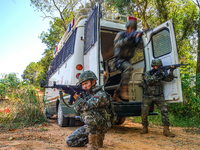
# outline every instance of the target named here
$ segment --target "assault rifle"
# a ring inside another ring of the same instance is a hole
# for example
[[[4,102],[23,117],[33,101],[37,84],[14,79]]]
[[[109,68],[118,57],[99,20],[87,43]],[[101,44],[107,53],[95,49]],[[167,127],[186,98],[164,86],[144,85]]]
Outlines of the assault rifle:
[[[55,80],[53,83],[53,86],[48,86],[44,84],[44,80],[42,80],[40,84],[41,87],[44,88],[55,88],[59,90],[61,90],[66,93],[72,95],[73,97],[75,93],[79,94],[79,93],[84,90],[82,88],[79,84],[78,86],[72,85],[62,85],[56,84]]]
[[[71,105],[72,105],[75,100],[73,97],[76,93],[78,94],[82,93],[83,94],[87,94],[84,92],[86,91],[82,89],[81,85],[76,86],[74,85],[60,85],[56,84],[55,80],[53,83],[53,86],[49,86],[45,85],[45,84],[44,80],[41,80],[40,85],[43,88],[55,88],[59,90],[60,99],[63,100],[64,103],[67,107],[72,108],[76,106],[81,102],[82,102],[83,99],[78,101],[79,102],[75,102],[75,104],[73,106],[69,106],[64,100],[63,96],[63,92],[61,91],[65,91],[64,92],[71,95],[69,101],[67,102]],[[107,83],[101,86],[102,87],[106,85],[106,84],[110,82],[107,82]]]
[[[41,80],[40,85],[42,88],[55,88],[61,91],[59,94],[60,94],[60,97],[64,97],[62,96],[64,95],[61,96],[62,92],[63,90],[63,92],[71,95],[69,100],[68,102],[71,106],[74,101],[75,101],[73,97],[76,93],[79,94],[82,92],[85,92],[79,84],[78,86],[72,85],[62,85],[56,84],[55,80],[53,83],[53,86],[49,86],[45,85],[45,84],[44,80]],[[65,103],[64,101],[65,105],[68,105]]]
[[[181,66],[190,65],[188,64],[190,63],[186,64],[180,63],[182,64],[175,64],[163,66],[159,66],[158,69],[153,69],[149,71],[156,74],[154,75],[160,75],[163,71],[165,73],[165,77],[166,75],[167,77],[169,68],[171,72],[172,71],[176,69]]]

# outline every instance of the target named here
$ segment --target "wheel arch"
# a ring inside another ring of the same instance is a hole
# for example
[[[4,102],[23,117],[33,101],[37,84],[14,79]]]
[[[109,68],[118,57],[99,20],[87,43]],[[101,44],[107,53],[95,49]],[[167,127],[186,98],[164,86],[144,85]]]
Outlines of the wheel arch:
[[[56,105],[56,115],[58,112],[58,106],[60,102],[59,98],[58,100],[57,98]]]

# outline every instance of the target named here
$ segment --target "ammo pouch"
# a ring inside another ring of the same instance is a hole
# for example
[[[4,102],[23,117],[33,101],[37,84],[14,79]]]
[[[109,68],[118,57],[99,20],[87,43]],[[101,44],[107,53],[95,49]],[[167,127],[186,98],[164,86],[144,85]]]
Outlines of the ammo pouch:
[[[162,89],[163,91],[162,86],[156,85],[154,86],[147,86],[146,90],[146,94],[149,95],[157,96],[162,94],[163,93]]]

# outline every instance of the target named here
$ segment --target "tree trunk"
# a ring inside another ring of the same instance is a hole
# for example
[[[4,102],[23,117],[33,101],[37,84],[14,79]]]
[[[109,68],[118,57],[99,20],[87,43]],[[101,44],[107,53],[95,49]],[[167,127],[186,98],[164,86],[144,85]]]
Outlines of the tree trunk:
[[[197,55],[197,64],[196,71],[196,75],[200,73],[200,16],[199,14],[198,27],[198,40]],[[196,77],[196,80],[197,84],[196,85],[198,97],[200,94],[200,77]]]

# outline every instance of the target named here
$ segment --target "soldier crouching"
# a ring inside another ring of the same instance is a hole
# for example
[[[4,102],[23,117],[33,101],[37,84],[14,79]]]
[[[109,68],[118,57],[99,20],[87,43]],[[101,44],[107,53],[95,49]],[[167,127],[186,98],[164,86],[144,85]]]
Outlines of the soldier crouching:
[[[81,84],[83,89],[83,90],[87,91],[85,95],[80,95],[80,97],[76,94],[73,96],[76,101],[78,101],[82,99],[82,102],[74,108],[79,114],[80,112],[81,119],[85,124],[85,125],[75,131],[67,138],[66,142],[68,146],[75,147],[81,147],[87,144],[88,142],[87,149],[88,150],[98,150],[99,147],[103,147],[103,142],[105,135],[105,134],[111,126],[114,117],[114,113],[113,109],[112,100],[111,96],[104,91],[101,86],[97,86],[96,83],[97,78],[95,74],[91,71],[85,71],[80,75],[79,80],[79,84]]]
[[[160,110],[162,115],[162,121],[164,128],[163,133],[165,136],[174,137],[175,135],[170,132],[169,129],[170,124],[169,120],[168,115],[167,105],[164,99],[162,82],[160,81],[164,81],[171,82],[174,78],[173,72],[171,69],[170,72],[166,77],[165,74],[165,73],[161,71],[159,73],[158,70],[157,70],[159,66],[162,66],[162,60],[160,59],[154,59],[156,60],[152,60],[152,64],[150,65],[154,68],[152,70],[148,71],[144,74],[144,92],[141,109],[141,115],[143,128],[141,132],[141,134],[149,133],[148,132],[148,117],[150,106],[153,103],[155,103]]]

